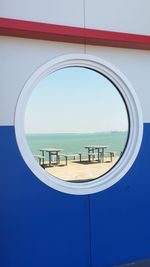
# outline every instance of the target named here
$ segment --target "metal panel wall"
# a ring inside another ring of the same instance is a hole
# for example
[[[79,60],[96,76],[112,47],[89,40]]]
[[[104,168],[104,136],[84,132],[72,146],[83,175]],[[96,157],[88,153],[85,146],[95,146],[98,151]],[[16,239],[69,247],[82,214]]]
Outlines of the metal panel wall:
[[[91,224],[91,237],[92,259],[92,267],[108,267],[117,266],[124,263],[129,263],[140,260],[150,258],[150,233],[149,229],[150,221],[150,217],[149,213],[150,207],[150,174],[149,169],[150,131],[150,124],[148,123],[144,125],[144,133],[143,140],[140,152],[134,164],[127,174],[114,186],[102,192],[90,196]]]
[[[36,178],[26,165],[19,152],[15,139],[14,126],[0,126],[0,145],[1,149],[0,162],[1,169],[0,178],[0,212],[1,216],[0,225],[0,266],[5,267],[20,267],[34,266],[38,267],[45,266],[53,266],[58,267],[63,266],[68,267],[72,266],[74,267],[79,266],[86,267],[90,267],[90,248],[89,203],[88,196],[75,196],[61,193],[54,190],[43,184],[40,180]]]

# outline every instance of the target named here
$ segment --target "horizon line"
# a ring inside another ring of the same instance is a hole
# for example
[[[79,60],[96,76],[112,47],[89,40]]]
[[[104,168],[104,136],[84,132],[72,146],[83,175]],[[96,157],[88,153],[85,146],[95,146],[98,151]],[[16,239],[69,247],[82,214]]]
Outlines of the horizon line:
[[[101,133],[105,133],[120,132],[128,132],[128,130],[112,130],[108,131],[103,131],[89,132],[35,132],[37,133],[33,132],[25,132],[25,134],[46,134],[44,135],[49,134],[58,134],[56,135],[63,134],[92,134]]]

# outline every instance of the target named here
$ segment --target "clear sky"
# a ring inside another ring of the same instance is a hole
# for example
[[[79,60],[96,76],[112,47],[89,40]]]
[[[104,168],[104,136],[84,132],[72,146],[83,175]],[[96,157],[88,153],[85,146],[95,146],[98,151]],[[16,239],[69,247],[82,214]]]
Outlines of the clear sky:
[[[93,132],[116,131],[128,131],[128,121],[127,112],[123,101],[119,93],[109,80],[104,77],[100,74],[92,70],[86,68],[76,67],[69,67],[57,71],[49,75],[39,82],[39,84],[34,88],[27,105],[25,115],[25,133],[78,133]]]

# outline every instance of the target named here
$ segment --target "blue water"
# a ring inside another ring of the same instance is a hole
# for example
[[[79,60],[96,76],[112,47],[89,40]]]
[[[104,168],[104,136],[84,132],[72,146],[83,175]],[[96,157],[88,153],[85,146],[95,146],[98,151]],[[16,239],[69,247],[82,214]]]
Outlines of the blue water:
[[[108,151],[114,151],[118,156],[124,149],[127,141],[128,133],[129,132],[109,132],[105,133],[89,133],[75,134],[69,133],[63,134],[65,133],[59,134],[26,134],[27,142],[33,154],[40,154],[40,149],[43,148],[58,148],[63,149],[63,154],[73,154],[79,152],[86,153],[86,148],[85,150],[84,146],[89,145],[105,145],[109,147],[105,150]]]

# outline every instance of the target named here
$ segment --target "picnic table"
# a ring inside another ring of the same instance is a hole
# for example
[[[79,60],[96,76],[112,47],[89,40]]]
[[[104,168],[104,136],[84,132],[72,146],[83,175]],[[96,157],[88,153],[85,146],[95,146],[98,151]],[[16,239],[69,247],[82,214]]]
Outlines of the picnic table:
[[[55,163],[54,164],[58,165],[59,163],[59,158],[60,160],[59,156],[59,152],[63,151],[63,149],[51,148],[44,148],[39,150],[42,152],[42,156],[44,157],[44,153],[47,152],[49,155],[49,166],[53,166],[52,161],[52,157],[55,156]]]
[[[94,145],[86,145],[88,146],[84,146],[84,148],[88,149],[88,158],[90,162],[92,158],[93,161],[96,154],[99,162],[101,157],[101,161],[104,162],[104,153],[106,148],[108,148],[108,146]],[[97,152],[94,151],[97,150]]]

